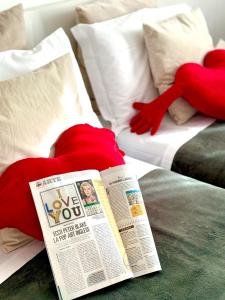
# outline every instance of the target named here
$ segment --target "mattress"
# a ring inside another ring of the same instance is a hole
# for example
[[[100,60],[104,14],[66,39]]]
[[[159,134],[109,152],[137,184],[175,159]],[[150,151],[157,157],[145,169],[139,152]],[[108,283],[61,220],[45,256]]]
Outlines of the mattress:
[[[130,129],[128,128],[124,130],[118,135],[117,140],[120,147],[126,154],[130,156],[158,166],[167,169],[171,169],[173,159],[176,153],[180,147],[190,140],[200,132],[207,127],[213,123],[216,120],[214,119],[199,115],[194,116],[191,120],[184,124],[179,126],[174,123],[168,114],[164,118],[159,131],[152,137],[149,132],[142,135],[138,135],[130,132]]]

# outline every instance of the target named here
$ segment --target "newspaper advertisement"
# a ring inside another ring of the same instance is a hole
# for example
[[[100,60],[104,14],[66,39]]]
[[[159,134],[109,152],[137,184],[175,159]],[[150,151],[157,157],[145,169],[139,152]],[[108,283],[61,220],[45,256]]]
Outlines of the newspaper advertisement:
[[[89,170],[85,171],[75,172],[50,177],[29,183],[42,229],[45,243],[53,273],[59,297],[64,300],[76,298],[94,291],[127,279],[133,277],[128,261],[127,255],[121,237],[124,234],[119,233],[99,172],[94,170]],[[120,230],[126,227],[121,226]],[[136,231],[137,227],[135,223]]]
[[[135,277],[141,276],[153,272],[161,270],[160,264],[156,248],[145,207],[141,191],[137,180],[129,165],[122,165],[124,166],[114,167],[101,172],[101,176],[109,199],[112,210],[114,216],[122,239],[128,258],[130,266]]]

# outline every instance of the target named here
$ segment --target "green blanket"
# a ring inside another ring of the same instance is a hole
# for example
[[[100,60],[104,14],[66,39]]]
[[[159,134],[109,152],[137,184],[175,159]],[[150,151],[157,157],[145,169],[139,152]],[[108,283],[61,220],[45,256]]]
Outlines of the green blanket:
[[[162,268],[161,272],[126,281],[85,296],[81,299],[135,299],[170,300],[174,299],[181,300],[225,300],[225,190],[164,170],[157,169],[144,176],[140,181],[152,229]],[[45,250],[43,251],[0,286],[0,299],[9,300],[35,300],[58,299]]]
[[[219,121],[213,122],[213,124],[206,128],[189,141],[182,146],[177,152],[174,158],[172,166],[172,171],[212,184],[220,187],[225,188],[225,122]]]

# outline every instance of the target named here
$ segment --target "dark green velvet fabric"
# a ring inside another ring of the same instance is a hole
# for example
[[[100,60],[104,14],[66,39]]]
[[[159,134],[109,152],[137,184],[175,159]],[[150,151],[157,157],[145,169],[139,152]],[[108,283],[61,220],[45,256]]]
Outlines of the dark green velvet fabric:
[[[225,122],[217,121],[199,133],[193,138],[182,146],[177,152],[174,158],[172,166],[172,170],[176,172],[220,187],[225,188]]]
[[[157,169],[144,176],[140,181],[158,252],[162,268],[161,272],[126,281],[85,296],[81,299],[123,299],[140,300],[144,299],[161,300],[225,300],[225,190],[164,170]],[[9,300],[38,300],[57,299],[57,296],[45,250],[0,286],[0,299]]]

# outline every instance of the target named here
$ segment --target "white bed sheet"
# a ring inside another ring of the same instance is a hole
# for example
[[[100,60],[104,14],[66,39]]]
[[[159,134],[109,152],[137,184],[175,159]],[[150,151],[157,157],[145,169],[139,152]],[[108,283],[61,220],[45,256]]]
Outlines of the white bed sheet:
[[[151,164],[170,170],[172,165],[173,160],[176,153],[181,146],[192,138],[196,135],[202,130],[211,124],[216,120],[214,119],[199,115],[194,116],[192,119],[185,124],[177,126],[172,120],[167,113],[162,123],[159,131],[152,137],[149,132],[142,135],[138,135],[130,132],[130,129],[128,128],[124,130],[118,135],[117,140],[120,147],[126,154],[137,159],[142,160]]]
[[[0,248],[0,284],[10,277],[14,273],[44,249],[44,243],[39,241],[32,241],[32,242],[8,254],[3,253]],[[136,159],[132,158],[126,156],[125,159],[126,163],[130,164],[136,174],[138,179],[145,175],[147,173],[153,170],[159,168],[152,165]]]
[[[0,284],[3,282],[30,260],[35,256],[42,250],[44,249],[44,243],[39,241],[35,240],[24,246],[18,249],[7,254],[3,252],[0,249]]]

